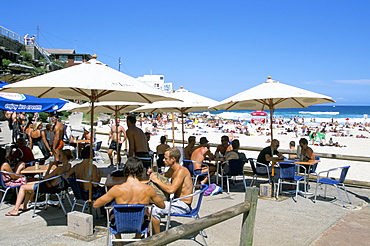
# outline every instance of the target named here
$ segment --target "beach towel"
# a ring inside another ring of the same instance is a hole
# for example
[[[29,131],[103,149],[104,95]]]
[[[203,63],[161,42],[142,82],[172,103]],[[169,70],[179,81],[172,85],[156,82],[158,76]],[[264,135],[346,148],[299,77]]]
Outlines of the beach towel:
[[[204,196],[212,196],[222,192],[222,188],[221,187],[216,185],[216,184],[213,183],[209,185],[208,189],[204,191]]]

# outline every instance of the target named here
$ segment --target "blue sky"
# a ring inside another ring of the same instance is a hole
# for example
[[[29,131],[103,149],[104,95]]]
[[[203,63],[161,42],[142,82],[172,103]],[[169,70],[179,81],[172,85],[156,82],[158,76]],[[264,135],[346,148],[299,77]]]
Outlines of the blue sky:
[[[0,25],[21,35],[30,34],[37,34],[36,27],[39,26],[39,43],[45,48],[75,49],[79,53],[97,54],[99,60],[118,70],[118,58],[121,57],[121,71],[135,77],[151,73],[165,75],[166,82],[172,82],[176,90],[182,85],[193,92],[218,100],[222,100],[235,94],[264,82],[269,74],[274,79],[284,83],[330,96],[340,105],[370,105],[369,94],[370,88],[370,28],[370,0],[355,0],[351,1],[333,0],[320,1],[272,0],[259,1],[179,0],[84,1],[4,1],[1,8]]]

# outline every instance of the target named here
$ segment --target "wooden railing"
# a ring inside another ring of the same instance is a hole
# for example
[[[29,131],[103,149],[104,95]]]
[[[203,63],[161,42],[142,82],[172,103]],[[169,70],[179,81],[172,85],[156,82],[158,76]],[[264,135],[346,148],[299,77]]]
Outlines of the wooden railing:
[[[259,188],[249,187],[246,189],[245,202],[236,205],[191,222],[175,227],[163,232],[139,241],[127,245],[149,245],[154,246],[164,245],[186,237],[234,217],[243,214],[242,226],[239,246],[253,245],[253,237],[255,220]],[[224,245],[227,245],[226,241]]]

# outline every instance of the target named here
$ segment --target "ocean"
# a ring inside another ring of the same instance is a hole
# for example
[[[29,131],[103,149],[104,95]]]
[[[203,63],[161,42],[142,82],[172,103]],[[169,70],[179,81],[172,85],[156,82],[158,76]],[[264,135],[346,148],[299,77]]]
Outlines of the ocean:
[[[312,118],[316,118],[316,122],[325,121],[329,121],[333,118],[339,121],[345,121],[348,117],[351,121],[362,122],[367,119],[370,114],[370,106],[311,106],[306,108],[286,109],[276,109],[274,112],[274,116],[278,118],[282,117],[286,119],[292,117],[304,117],[308,121]],[[250,114],[255,110],[241,110],[239,111],[210,111],[209,113],[214,115],[215,114],[220,117],[230,119],[249,119],[251,118]],[[269,110],[264,111],[269,114]]]

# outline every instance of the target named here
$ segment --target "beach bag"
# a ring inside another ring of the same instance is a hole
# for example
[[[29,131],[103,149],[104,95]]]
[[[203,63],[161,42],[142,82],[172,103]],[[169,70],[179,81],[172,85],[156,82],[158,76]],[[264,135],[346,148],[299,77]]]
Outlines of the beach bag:
[[[50,153],[45,144],[42,140],[40,141],[39,141],[34,145],[37,146],[38,146],[43,155],[43,157],[45,160],[49,158],[50,157]]]
[[[222,192],[222,188],[213,183],[211,184],[210,184],[208,188],[206,188],[208,189],[204,191],[203,195],[206,196],[212,196]]]
[[[44,157],[44,156],[41,150],[38,145],[34,145],[32,149],[32,153],[33,153],[35,159],[43,159]]]
[[[148,184],[149,185],[154,188],[154,189],[159,197],[164,201],[169,201],[170,194],[160,189],[160,187],[156,184],[151,181],[149,181]],[[157,172],[153,172],[152,174],[156,175],[158,179],[162,182],[166,184],[171,184],[170,179],[166,177],[161,175]]]

